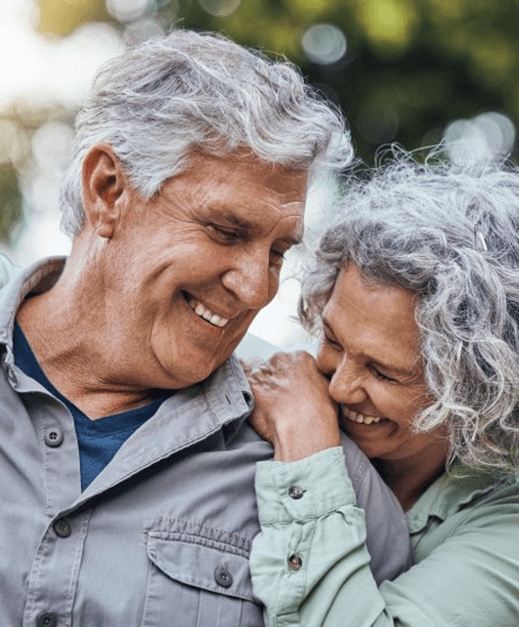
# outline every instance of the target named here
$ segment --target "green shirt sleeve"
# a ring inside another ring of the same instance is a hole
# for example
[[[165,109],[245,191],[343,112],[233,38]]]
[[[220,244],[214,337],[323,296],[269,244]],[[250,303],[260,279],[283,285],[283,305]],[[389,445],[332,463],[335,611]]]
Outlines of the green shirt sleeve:
[[[369,555],[365,545],[365,525],[363,511],[356,506],[341,449],[325,450],[306,459],[291,463],[265,462],[258,464],[256,483],[262,532],[254,541],[251,563],[255,596],[266,606],[266,626],[271,627],[384,627],[394,625],[412,627],[517,627],[519,614],[519,490],[517,482],[499,483],[479,495],[477,488],[469,500],[465,494],[456,508],[451,506],[456,484],[454,478],[447,489],[438,490],[433,504],[441,514],[443,493],[449,492],[451,509],[443,512],[444,520],[420,510],[420,505],[412,510],[427,521],[413,540],[415,558],[413,567],[393,581],[385,581],[377,588],[369,567]],[[290,497],[290,487],[302,488],[303,496],[297,499]]]

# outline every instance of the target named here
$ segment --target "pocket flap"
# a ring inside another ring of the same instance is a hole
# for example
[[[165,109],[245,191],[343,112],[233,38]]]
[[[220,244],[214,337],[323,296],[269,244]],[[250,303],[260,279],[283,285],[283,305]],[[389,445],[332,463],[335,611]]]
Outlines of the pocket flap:
[[[248,554],[243,545],[243,539],[223,531],[215,533],[215,529],[208,529],[209,534],[203,535],[203,526],[197,526],[197,534],[169,531],[148,531],[148,555],[153,564],[170,578],[185,584],[213,592],[254,602],[249,566]],[[238,539],[237,543],[232,541]]]

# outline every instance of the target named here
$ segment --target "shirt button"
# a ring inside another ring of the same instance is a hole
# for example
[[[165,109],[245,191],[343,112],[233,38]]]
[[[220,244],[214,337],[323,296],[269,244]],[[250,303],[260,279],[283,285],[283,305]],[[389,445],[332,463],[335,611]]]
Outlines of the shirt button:
[[[56,613],[52,612],[43,612],[38,615],[36,619],[36,623],[37,627],[55,627],[57,624],[57,617]]]
[[[292,554],[288,559],[288,565],[290,569],[294,571],[298,571],[302,566],[302,560],[300,556],[296,554]]]
[[[63,432],[58,428],[54,427],[46,429],[44,436],[44,440],[46,445],[50,447],[59,447],[63,440]]]
[[[53,528],[55,532],[59,537],[64,538],[71,536],[71,528],[69,523],[64,519],[62,518],[57,520],[53,524]]]
[[[297,486],[291,486],[288,491],[289,496],[293,499],[297,500],[302,498],[304,494],[304,490],[301,488]]]
[[[229,588],[233,582],[233,578],[231,574],[228,569],[224,566],[219,566],[215,569],[214,576],[215,580],[217,584],[225,588]]]

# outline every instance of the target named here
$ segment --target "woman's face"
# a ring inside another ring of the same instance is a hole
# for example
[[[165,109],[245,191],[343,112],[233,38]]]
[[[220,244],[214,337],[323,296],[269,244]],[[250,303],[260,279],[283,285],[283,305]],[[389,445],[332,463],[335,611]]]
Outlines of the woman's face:
[[[398,460],[436,466],[447,456],[447,443],[441,432],[413,433],[412,426],[414,416],[432,401],[425,384],[420,348],[420,337],[415,318],[416,293],[400,287],[365,283],[356,265],[349,263],[340,273],[330,299],[323,312],[323,335],[317,358],[318,369],[330,378],[329,394],[339,405],[342,425],[350,437],[368,457],[391,461]]]

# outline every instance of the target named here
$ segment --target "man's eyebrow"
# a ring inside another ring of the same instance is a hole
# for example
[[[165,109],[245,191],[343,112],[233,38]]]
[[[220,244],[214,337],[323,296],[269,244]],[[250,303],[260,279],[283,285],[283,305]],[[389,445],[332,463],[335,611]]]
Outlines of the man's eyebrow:
[[[261,225],[250,221],[242,217],[237,215],[231,211],[219,210],[212,210],[210,217],[220,221],[225,222],[230,226],[234,226],[244,231],[254,232],[260,229]]]
[[[261,224],[253,222],[235,214],[231,211],[219,210],[213,210],[210,216],[218,221],[224,222],[239,229],[243,232],[247,232],[253,234],[261,230],[262,228]],[[289,235],[285,237],[280,237],[278,241],[283,242],[290,246],[294,246],[302,243],[304,232],[302,227],[296,235]]]

